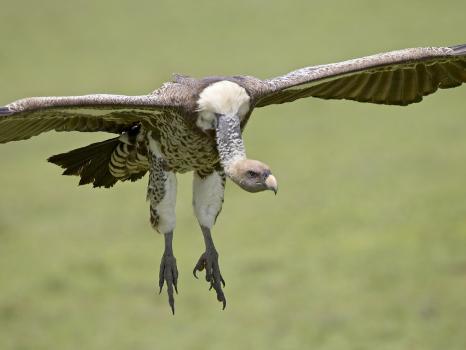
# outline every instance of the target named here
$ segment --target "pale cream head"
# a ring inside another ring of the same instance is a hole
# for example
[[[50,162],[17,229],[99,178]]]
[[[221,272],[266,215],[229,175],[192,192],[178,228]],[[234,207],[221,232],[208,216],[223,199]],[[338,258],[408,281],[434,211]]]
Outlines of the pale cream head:
[[[276,194],[278,190],[278,186],[276,178],[272,175],[269,167],[260,161],[248,159],[243,159],[234,162],[229,169],[229,175],[230,179],[243,189],[249,192],[258,192],[266,190],[271,190]]]

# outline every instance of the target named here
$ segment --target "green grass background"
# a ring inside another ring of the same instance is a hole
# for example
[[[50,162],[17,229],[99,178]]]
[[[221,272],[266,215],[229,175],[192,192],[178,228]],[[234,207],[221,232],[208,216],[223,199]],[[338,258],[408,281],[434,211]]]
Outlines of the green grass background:
[[[103,134],[46,134],[29,141],[0,145],[0,349],[324,349],[466,349],[466,91],[466,87],[439,92],[419,104],[404,108],[312,99],[256,110],[244,135],[249,156],[269,163],[280,183],[279,196],[268,193],[251,195],[228,183],[225,206],[214,230],[229,306],[223,312],[205,281],[192,278],[191,271],[203,249],[202,237],[191,210],[191,174],[180,176],[175,244],[180,275],[176,317],[171,316],[165,294],[156,295],[156,278],[164,240],[150,229],[145,194],[146,179],[135,184],[120,184],[109,191],[76,186],[78,179],[60,176],[60,169],[44,161],[48,156],[109,137]],[[215,74],[251,74],[265,79],[304,66],[342,60],[373,53],[412,46],[449,45],[466,43],[466,1],[277,1],[156,1],[17,1],[3,0],[0,7],[0,104],[31,95],[72,95],[98,92],[136,94],[152,91],[177,72],[198,77]]]

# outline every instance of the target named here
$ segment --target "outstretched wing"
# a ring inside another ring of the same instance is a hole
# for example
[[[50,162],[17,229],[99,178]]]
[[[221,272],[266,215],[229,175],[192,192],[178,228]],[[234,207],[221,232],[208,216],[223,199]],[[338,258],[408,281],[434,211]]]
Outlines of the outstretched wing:
[[[171,97],[157,91],[153,95],[131,96],[99,94],[80,96],[58,97],[34,97],[19,100],[0,108],[0,143],[27,139],[51,130],[62,131],[79,131],[86,132],[101,131],[115,133],[119,133],[129,128],[133,124],[139,122],[143,124],[148,123],[159,114],[178,107]]]
[[[407,105],[411,103],[420,102],[424,96],[434,93],[438,88],[450,88],[458,86],[466,81],[466,44],[452,47],[440,47],[414,48],[378,54],[337,63],[316,66],[300,69],[279,77],[263,81],[256,96],[256,106],[261,107],[272,104],[278,104],[293,101],[300,98],[313,97],[328,99],[344,99],[381,104],[398,105]]]

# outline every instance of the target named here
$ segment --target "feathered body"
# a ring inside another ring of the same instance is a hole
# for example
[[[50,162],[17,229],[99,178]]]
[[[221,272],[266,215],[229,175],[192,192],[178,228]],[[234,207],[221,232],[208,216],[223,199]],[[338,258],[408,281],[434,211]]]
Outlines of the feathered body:
[[[211,111],[216,108],[220,110],[232,111],[243,106],[244,110],[240,112],[241,132],[246,124],[246,116],[250,116],[249,99],[246,90],[230,80],[208,78],[204,81],[196,81],[200,93],[193,95],[192,102],[187,105],[192,108],[186,109],[167,110],[158,112],[136,111],[131,112],[132,117],[137,116],[148,119],[145,123],[136,122],[126,129],[122,129],[120,137],[101,142],[66,153],[50,157],[49,161],[65,168],[64,175],[81,175],[80,185],[91,183],[96,187],[112,187],[118,180],[123,181],[129,180],[135,181],[141,178],[149,169],[148,154],[151,140],[157,143],[164,162],[165,170],[180,173],[194,171],[202,176],[206,176],[221,167],[214,129],[214,115]],[[168,83],[162,89],[169,90],[194,82],[183,77],[180,82]],[[218,83],[214,89],[200,89],[203,85],[208,87],[206,80],[212,86]],[[212,106],[213,95],[217,97]]]

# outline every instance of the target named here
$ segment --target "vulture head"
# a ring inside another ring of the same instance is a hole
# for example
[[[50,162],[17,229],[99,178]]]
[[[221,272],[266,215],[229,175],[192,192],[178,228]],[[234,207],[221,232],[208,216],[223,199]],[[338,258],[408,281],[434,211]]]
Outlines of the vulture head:
[[[228,175],[232,181],[245,190],[253,193],[267,190],[271,190],[276,194],[278,190],[278,186],[276,178],[272,174],[270,168],[265,164],[256,160],[246,159],[242,159],[234,162],[229,168]]]

